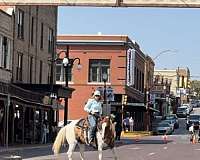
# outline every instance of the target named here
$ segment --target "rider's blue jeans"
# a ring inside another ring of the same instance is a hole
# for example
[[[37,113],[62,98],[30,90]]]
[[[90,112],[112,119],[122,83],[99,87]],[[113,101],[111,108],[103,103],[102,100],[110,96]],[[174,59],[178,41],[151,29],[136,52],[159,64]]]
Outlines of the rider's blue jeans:
[[[97,123],[97,117],[91,114],[88,115],[89,124],[90,122],[89,133],[90,137],[89,138],[90,140],[95,138],[96,127]]]

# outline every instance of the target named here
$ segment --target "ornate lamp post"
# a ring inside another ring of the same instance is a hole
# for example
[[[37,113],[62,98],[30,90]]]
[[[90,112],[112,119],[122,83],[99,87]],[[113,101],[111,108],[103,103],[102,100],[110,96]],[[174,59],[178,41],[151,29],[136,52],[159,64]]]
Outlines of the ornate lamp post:
[[[107,103],[107,102],[106,95],[107,97],[106,92],[106,83],[108,79],[108,77],[107,73],[103,73],[102,78],[102,79],[104,83],[104,104],[106,105]],[[106,106],[106,107],[107,107],[108,106]]]
[[[68,73],[69,69],[71,69],[73,66],[75,61],[78,60],[78,64],[77,68],[79,69],[81,68],[80,59],[81,58],[69,58],[69,46],[67,46],[67,50],[64,50],[63,52],[63,50],[58,53],[58,56],[62,53],[64,52],[65,53],[65,57],[62,60],[63,66],[65,69],[65,87],[68,87],[68,79],[69,71]],[[67,125],[68,115],[68,99],[66,96],[65,100],[64,113],[64,125]]]

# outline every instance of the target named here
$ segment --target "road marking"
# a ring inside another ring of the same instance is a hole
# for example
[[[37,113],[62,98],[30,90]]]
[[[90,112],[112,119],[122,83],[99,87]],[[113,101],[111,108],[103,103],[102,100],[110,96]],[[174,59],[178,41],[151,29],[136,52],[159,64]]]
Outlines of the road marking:
[[[153,152],[149,153],[148,156],[151,156],[156,154]]]
[[[137,150],[142,149],[138,147],[134,147],[136,148],[128,148],[130,149]]]
[[[167,149],[169,147],[165,147],[162,149]]]
[[[194,150],[200,151],[200,149],[196,149]]]

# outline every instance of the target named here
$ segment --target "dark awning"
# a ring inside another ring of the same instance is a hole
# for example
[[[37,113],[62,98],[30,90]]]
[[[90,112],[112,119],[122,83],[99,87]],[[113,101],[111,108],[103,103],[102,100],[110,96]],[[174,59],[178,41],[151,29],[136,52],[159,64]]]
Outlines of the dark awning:
[[[46,95],[50,95],[51,92],[52,94],[52,92],[56,94],[58,98],[70,98],[72,94],[72,93],[75,89],[67,87],[62,86],[64,85],[53,84],[53,86],[49,84],[23,84],[25,83],[21,84],[18,83],[14,84],[24,89],[29,90],[40,93],[41,94]]]

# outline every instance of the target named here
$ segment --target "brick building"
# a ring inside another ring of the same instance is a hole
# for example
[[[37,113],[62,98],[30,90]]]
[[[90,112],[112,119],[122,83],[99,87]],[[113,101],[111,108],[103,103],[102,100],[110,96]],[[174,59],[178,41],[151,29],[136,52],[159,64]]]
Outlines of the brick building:
[[[2,128],[4,128],[2,136],[2,145],[34,143],[41,143],[44,123],[49,129],[49,133],[48,141],[51,141],[53,136],[52,127],[57,125],[58,115],[56,101],[51,99],[49,95],[53,94],[59,97],[69,97],[70,92],[74,91],[71,89],[65,88],[61,85],[54,85],[55,81],[54,77],[55,73],[54,66],[55,66],[54,61],[56,51],[55,47],[57,28],[57,7],[51,6],[0,6],[1,14],[0,18],[3,30],[0,30],[5,35],[0,34],[1,45],[0,49],[1,60],[7,63],[1,63],[0,73],[7,83],[0,83],[0,96],[3,119]],[[5,40],[4,36],[8,36],[7,41]],[[69,94],[63,93],[67,90]],[[7,61],[4,61],[6,55]]]
[[[146,57],[140,49],[139,45],[135,42],[131,41],[128,36],[124,35],[60,35],[57,39],[57,48],[59,53],[69,47],[69,58],[80,58],[82,68],[76,69],[77,61],[71,69],[69,78],[69,86],[75,89],[69,102],[69,110],[68,119],[75,119],[86,116],[87,114],[83,109],[84,106],[91,94],[97,89],[103,92],[105,86],[103,80],[103,74],[107,74],[108,78],[106,85],[108,105],[113,113],[117,112],[122,106],[122,95],[127,95],[128,99],[126,106],[124,108],[124,117],[131,116],[135,119],[135,129],[142,130],[146,128],[144,122],[144,112],[146,112],[146,108],[144,104],[144,84],[145,62]],[[64,69],[61,63],[58,63],[56,76],[57,84],[65,84],[64,73]],[[61,112],[60,120],[63,120],[63,112]],[[61,52],[60,58],[64,57]]]

